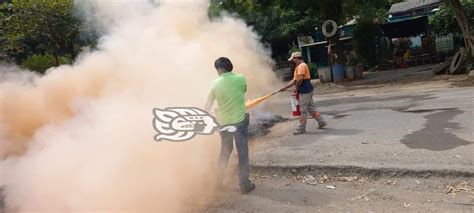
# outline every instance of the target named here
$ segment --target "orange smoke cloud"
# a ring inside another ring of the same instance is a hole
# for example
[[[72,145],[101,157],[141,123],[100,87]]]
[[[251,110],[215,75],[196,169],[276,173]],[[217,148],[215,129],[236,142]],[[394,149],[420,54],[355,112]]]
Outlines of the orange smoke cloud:
[[[205,103],[209,83],[218,76],[213,67],[214,60],[221,56],[228,56],[234,63],[234,71],[246,75],[249,86],[249,97],[257,97],[272,91],[276,80],[271,69],[272,62],[268,52],[258,41],[259,37],[241,21],[230,17],[222,17],[214,22],[207,18],[207,2],[196,2],[182,5],[165,2],[159,7],[140,2],[125,2],[112,6],[102,1],[88,1],[96,7],[94,13],[101,17],[108,17],[108,32],[100,41],[98,50],[83,53],[73,66],[63,66],[49,70],[47,74],[28,83],[15,79],[0,81],[0,155],[4,160],[0,161],[2,176],[0,182],[5,188],[7,209],[20,212],[36,210],[49,211],[122,210],[141,211],[159,210],[164,211],[183,211],[211,195],[209,187],[219,144],[216,136],[198,137],[187,143],[153,142],[152,107],[193,106],[200,107]]]

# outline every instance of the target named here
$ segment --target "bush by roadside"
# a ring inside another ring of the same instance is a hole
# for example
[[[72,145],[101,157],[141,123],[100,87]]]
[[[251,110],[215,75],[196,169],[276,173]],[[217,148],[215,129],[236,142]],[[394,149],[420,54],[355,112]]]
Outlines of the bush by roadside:
[[[43,73],[48,69],[55,66],[56,64],[54,56],[47,54],[41,55],[37,54],[29,57],[25,60],[22,62],[21,66],[22,68]],[[62,64],[69,64],[71,63],[71,59],[64,57],[60,57],[59,59],[59,63]]]
[[[309,71],[310,69],[310,74],[312,79],[318,79],[317,69],[317,65],[313,63],[309,63],[308,65]]]

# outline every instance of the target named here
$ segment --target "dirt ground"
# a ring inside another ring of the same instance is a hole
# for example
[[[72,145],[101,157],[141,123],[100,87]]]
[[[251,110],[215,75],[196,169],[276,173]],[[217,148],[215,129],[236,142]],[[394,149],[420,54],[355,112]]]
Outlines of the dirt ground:
[[[467,212],[474,212],[474,191],[472,179],[452,178],[377,178],[373,179],[365,177],[326,177],[325,175],[284,176],[274,175],[254,175],[253,179],[257,186],[256,190],[248,195],[241,196],[237,186],[230,186],[218,201],[214,202],[205,212]]]
[[[315,88],[314,93],[315,95],[330,96],[342,96],[363,94],[386,93],[404,91],[420,91],[435,90],[443,88],[464,87],[474,87],[474,76],[469,76],[464,74],[460,75],[449,75],[445,74],[439,75],[433,75],[432,68],[438,65],[426,65],[402,69],[373,72],[365,72],[363,79],[342,82],[337,84],[331,83],[319,83],[319,80],[314,80],[313,84]]]
[[[357,177],[328,177],[324,175],[310,174],[303,176],[258,175],[254,174],[252,178],[257,185],[257,189],[248,195],[242,196],[239,192],[238,186],[229,186],[218,201],[214,202],[205,212],[467,212],[474,212],[474,191],[472,179],[452,178],[379,178]]]

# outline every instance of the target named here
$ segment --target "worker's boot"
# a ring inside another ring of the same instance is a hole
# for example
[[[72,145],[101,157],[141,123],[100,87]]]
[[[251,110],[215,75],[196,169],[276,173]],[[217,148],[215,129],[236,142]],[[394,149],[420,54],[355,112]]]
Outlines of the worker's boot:
[[[306,133],[306,125],[307,121],[306,117],[302,116],[300,116],[300,119],[299,124],[297,128],[293,133],[293,135],[298,135]]]
[[[305,133],[307,132],[303,129],[298,129],[294,131],[293,134],[294,135],[306,134]]]
[[[293,133],[293,135],[298,135],[307,133],[306,132],[306,125],[304,124],[300,124],[297,128]]]
[[[241,194],[247,194],[254,190],[256,188],[255,184],[250,182],[250,183],[244,186],[241,186]]]
[[[318,123],[318,129],[321,129],[328,125],[327,120],[326,122],[322,116],[320,116],[316,118],[316,120]]]

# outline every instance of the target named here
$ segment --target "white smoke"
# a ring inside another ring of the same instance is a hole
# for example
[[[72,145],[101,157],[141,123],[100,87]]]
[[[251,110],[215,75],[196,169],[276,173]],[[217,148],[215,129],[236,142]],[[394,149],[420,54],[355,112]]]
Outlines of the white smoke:
[[[27,85],[31,84],[37,80],[40,76],[37,74],[33,72],[23,70],[18,67],[14,65],[0,65],[0,84],[10,84],[8,83],[21,84]]]

